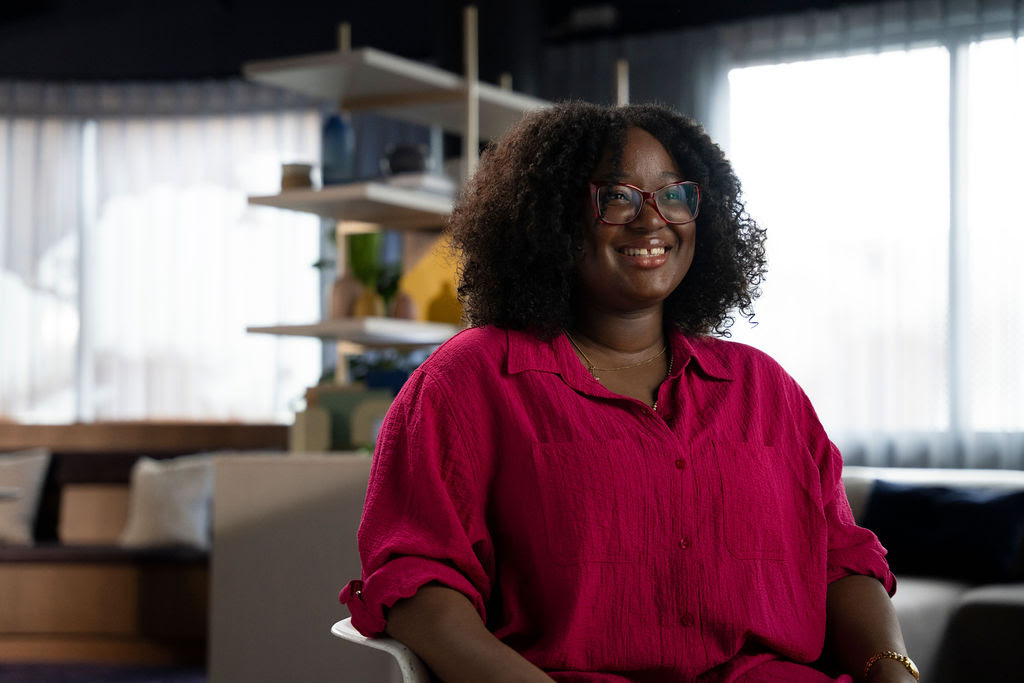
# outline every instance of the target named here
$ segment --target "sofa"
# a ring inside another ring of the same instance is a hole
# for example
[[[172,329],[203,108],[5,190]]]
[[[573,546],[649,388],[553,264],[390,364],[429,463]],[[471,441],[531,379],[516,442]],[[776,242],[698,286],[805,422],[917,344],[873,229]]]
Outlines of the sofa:
[[[401,682],[400,674],[387,653],[345,642],[331,635],[331,624],[350,615],[337,596],[345,581],[361,572],[356,539],[371,463],[369,455],[356,453],[305,453],[273,456],[217,458],[215,464],[214,528],[211,561],[211,598],[208,676],[210,683],[277,683],[281,681],[375,683]]]
[[[842,477],[857,522],[875,531],[889,552],[890,565],[897,577],[897,591],[893,599],[910,655],[919,666],[923,683],[955,683],[1024,680],[1024,471],[858,467],[847,466]]]
[[[0,513],[5,512],[3,494],[17,493],[9,466],[19,464],[35,466],[38,488],[31,508],[31,531],[19,537],[8,520],[0,551],[0,661],[95,661],[152,664],[203,665],[206,659],[209,579],[209,515],[213,468],[209,452],[286,448],[287,427],[272,425],[234,425],[123,423],[54,426],[0,425]],[[179,506],[189,517],[187,523],[166,531],[160,481],[164,490],[174,487]],[[19,497],[33,486],[23,483]]]

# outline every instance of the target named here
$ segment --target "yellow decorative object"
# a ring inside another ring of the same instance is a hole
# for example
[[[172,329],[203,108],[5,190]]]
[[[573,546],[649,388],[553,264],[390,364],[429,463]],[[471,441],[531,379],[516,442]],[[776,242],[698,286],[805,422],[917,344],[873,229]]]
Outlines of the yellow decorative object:
[[[368,317],[383,317],[386,313],[385,304],[382,296],[372,289],[366,288],[355,302],[353,309],[352,316],[357,318]]]
[[[443,237],[436,240],[429,250],[414,263],[405,263],[406,270],[400,281],[399,291],[408,295],[414,302],[417,319],[462,324],[462,309],[455,296],[456,286],[456,262],[451,253],[448,239]],[[431,306],[440,296],[445,307],[435,309],[435,313],[431,313]],[[444,319],[432,317],[436,315],[442,315]]]
[[[455,287],[449,282],[443,282],[440,292],[429,304],[427,315],[428,320],[453,324],[461,324],[463,310],[457,298]]]

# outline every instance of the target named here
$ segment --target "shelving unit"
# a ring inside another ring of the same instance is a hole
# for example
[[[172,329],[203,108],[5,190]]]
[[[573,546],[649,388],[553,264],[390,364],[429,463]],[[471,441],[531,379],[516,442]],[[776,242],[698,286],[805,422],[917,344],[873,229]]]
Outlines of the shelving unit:
[[[332,102],[340,109],[351,111],[372,111],[385,116],[442,129],[463,137],[463,170],[468,176],[474,168],[479,139],[497,137],[528,112],[550,105],[543,100],[477,81],[476,8],[465,8],[464,41],[465,75],[460,75],[372,48],[349,49],[348,26],[343,24],[339,51],[246,63],[242,72],[248,79]],[[293,189],[269,196],[249,197],[250,204],[307,212],[339,221],[338,234],[377,226],[395,229],[432,231],[442,227],[452,208],[452,199],[447,195],[370,181],[328,186],[322,189]],[[454,325],[380,318],[326,320],[304,325],[278,325],[247,328],[249,332],[317,337],[365,347],[410,347],[438,345],[458,330]]]

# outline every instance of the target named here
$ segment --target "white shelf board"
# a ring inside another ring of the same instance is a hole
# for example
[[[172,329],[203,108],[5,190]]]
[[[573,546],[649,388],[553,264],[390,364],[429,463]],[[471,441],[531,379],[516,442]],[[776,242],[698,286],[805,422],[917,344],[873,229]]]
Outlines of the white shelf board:
[[[319,338],[346,341],[369,347],[423,347],[439,345],[459,331],[459,327],[444,323],[413,321],[393,318],[373,317],[359,318],[329,319],[310,324],[298,325],[252,326],[247,328],[247,332],[277,335],[314,337]]]
[[[479,99],[479,134],[482,139],[490,139],[498,137],[530,111],[550,106],[546,101],[523,94],[505,90],[487,83],[480,83],[478,87]],[[383,115],[424,125],[439,125],[447,132],[463,135],[466,128],[466,106],[464,89],[460,89],[457,99],[450,101],[421,101],[414,105],[398,103],[392,104],[379,103],[371,108]]]
[[[358,182],[326,186],[322,189],[303,188],[285,190],[275,195],[249,197],[250,204],[307,212],[339,220],[354,221],[379,224],[387,228],[402,229],[417,229],[442,228],[454,202],[450,196],[421,190],[404,188],[377,182]]]
[[[246,78],[333,102],[340,108],[352,111],[372,110],[387,116],[425,125],[439,125],[447,132],[464,135],[466,124],[466,79],[445,70],[371,48],[361,48],[347,52],[331,52],[246,63],[242,68]],[[547,101],[480,82],[479,86],[479,130],[482,138],[496,138],[529,111],[550,106]]]

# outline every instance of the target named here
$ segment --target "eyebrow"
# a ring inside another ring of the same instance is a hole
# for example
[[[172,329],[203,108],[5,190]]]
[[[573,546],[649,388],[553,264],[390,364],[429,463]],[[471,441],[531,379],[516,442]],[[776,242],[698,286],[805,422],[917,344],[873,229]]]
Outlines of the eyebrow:
[[[622,173],[611,172],[602,177],[598,177],[594,179],[600,181],[626,184],[625,181],[626,176]],[[684,181],[685,179],[683,174],[670,171],[664,171],[659,174],[659,177],[668,180],[669,182]]]

